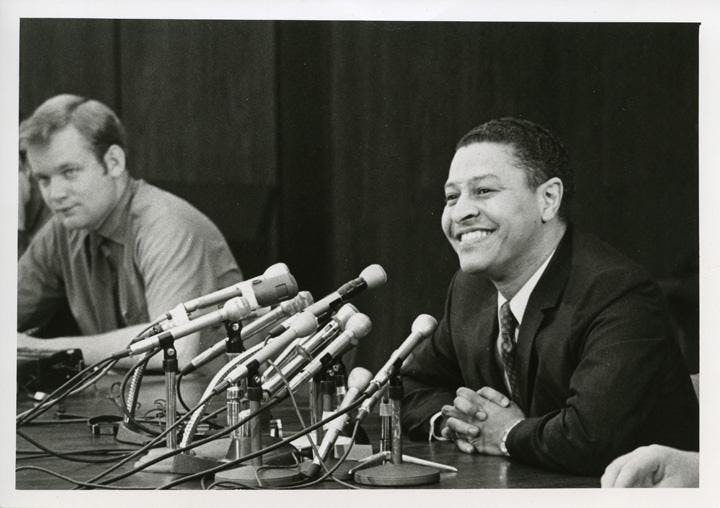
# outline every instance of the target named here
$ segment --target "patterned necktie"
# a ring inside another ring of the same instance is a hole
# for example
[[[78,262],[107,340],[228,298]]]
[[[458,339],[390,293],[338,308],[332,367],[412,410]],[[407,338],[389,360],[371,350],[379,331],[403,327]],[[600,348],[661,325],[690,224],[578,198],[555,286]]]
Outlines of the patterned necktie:
[[[518,375],[516,363],[515,331],[518,323],[511,311],[509,301],[503,304],[500,309],[501,343],[501,356],[508,379],[511,392],[511,398],[517,402],[518,390]]]

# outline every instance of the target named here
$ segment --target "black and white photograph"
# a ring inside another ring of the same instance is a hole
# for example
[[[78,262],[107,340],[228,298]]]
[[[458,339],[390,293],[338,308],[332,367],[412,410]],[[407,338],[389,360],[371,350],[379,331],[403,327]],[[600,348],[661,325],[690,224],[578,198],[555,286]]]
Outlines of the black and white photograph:
[[[0,5],[3,65],[2,136],[4,175],[4,327],[16,326],[16,348],[6,339],[4,384],[15,387],[16,422],[3,424],[3,506],[138,506],[213,502],[433,504],[445,502],[609,506],[717,505],[720,444],[712,431],[717,416],[717,318],[716,166],[718,23],[710,1],[624,7],[621,2],[558,6],[523,1],[510,10],[500,4],[372,2],[131,2],[124,6],[13,0]]]

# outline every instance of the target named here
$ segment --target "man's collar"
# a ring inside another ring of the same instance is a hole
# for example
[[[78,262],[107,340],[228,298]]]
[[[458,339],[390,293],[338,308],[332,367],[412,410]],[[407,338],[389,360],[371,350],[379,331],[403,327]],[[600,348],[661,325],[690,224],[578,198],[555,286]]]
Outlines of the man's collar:
[[[557,246],[514,296],[510,300],[510,309],[517,322],[521,324],[531,294],[554,255],[557,250]],[[499,292],[497,293],[498,301],[498,310],[508,300]]]
[[[138,181],[132,178],[128,178],[127,184],[120,198],[109,214],[97,230],[96,233],[101,236],[122,244],[125,240],[127,235],[127,216],[129,204],[138,187]]]

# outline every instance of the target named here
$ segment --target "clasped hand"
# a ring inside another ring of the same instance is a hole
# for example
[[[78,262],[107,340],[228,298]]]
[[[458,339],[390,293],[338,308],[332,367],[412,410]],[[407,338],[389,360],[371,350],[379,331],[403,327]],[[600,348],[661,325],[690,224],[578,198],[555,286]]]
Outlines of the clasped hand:
[[[453,405],[443,406],[442,413],[446,421],[441,433],[446,438],[454,441],[458,449],[465,453],[478,453],[494,455],[501,455],[500,444],[505,430],[512,424],[525,417],[521,409],[501,393],[489,387],[484,387],[476,392],[468,388],[462,387],[457,390]]]

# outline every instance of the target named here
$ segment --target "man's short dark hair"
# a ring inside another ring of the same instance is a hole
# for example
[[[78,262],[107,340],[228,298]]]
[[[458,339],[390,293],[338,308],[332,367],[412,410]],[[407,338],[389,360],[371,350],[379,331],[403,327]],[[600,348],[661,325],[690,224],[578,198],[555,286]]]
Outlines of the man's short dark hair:
[[[504,143],[512,146],[516,157],[526,172],[529,186],[534,189],[549,179],[557,176],[563,183],[564,190],[559,215],[562,219],[566,220],[572,194],[573,177],[568,158],[565,148],[558,138],[547,129],[531,121],[510,117],[505,117],[498,119],[493,119],[474,128],[462,137],[456,146],[456,150],[474,143],[487,142]]]
[[[77,129],[90,145],[98,161],[102,163],[105,154],[111,145],[117,145],[125,150],[125,132],[122,124],[116,114],[106,105],[98,101],[70,94],[63,94],[48,99],[35,110],[32,115],[23,122],[20,134],[21,151],[29,145],[47,146],[52,136],[59,131],[70,125]]]

